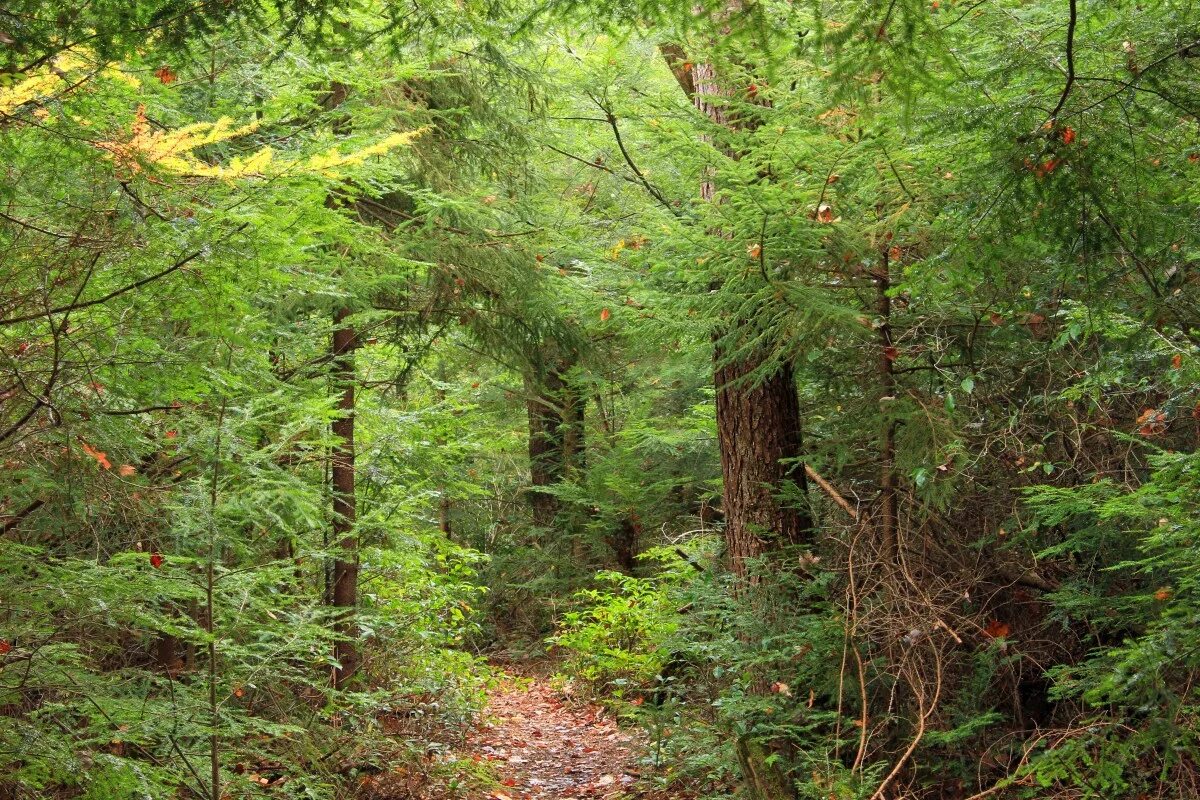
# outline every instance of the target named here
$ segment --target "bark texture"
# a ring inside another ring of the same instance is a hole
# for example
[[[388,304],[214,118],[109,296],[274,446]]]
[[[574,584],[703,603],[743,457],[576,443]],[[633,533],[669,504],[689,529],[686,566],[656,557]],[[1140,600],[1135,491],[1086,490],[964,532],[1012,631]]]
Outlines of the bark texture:
[[[726,543],[731,569],[738,576],[745,579],[749,563],[775,555],[806,540],[813,524],[807,511],[780,497],[792,482],[804,494],[806,480],[800,456],[802,447],[800,410],[791,367],[785,365],[761,381],[753,382],[747,378],[757,365],[740,361],[723,364],[720,346],[716,350],[715,374],[718,439],[722,469]]]

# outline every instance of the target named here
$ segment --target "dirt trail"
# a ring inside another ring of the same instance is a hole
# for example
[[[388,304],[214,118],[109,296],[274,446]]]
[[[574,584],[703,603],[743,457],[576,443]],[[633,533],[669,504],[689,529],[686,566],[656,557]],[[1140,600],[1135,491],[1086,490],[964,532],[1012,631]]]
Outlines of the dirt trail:
[[[522,678],[507,676],[492,692],[487,711],[468,739],[468,752],[473,758],[490,761],[503,781],[499,789],[473,794],[469,800],[584,800],[630,798],[636,796],[632,788],[636,780],[635,755],[637,744],[634,735],[618,728],[611,715],[598,706],[565,699],[544,677]]]

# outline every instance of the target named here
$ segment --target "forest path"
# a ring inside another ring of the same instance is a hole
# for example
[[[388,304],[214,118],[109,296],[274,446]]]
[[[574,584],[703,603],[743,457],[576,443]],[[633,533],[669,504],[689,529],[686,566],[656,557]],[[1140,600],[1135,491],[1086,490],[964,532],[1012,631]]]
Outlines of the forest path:
[[[503,783],[497,789],[472,795],[470,800],[613,800],[633,797],[632,787],[637,779],[635,764],[636,735],[620,729],[610,713],[597,705],[573,700],[554,688],[547,676],[520,677],[507,672],[490,694],[488,708],[468,738],[467,750],[470,757],[491,762]]]

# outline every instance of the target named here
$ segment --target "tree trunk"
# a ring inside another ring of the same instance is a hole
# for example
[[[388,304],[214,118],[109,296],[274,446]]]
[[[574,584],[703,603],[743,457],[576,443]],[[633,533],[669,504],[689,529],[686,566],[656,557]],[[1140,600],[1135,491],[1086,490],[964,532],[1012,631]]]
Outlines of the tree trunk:
[[[881,438],[881,456],[880,493],[881,511],[880,540],[886,567],[897,564],[899,550],[898,535],[898,506],[895,470],[895,445],[896,423],[889,406],[896,390],[894,363],[897,353],[893,344],[890,324],[891,300],[888,293],[890,289],[890,254],[885,246],[881,256],[881,267],[875,277],[877,293],[876,308],[880,321],[877,331],[881,350],[879,365],[881,396],[883,403],[884,425]]]
[[[452,538],[451,511],[451,501],[444,481],[442,481],[438,491],[439,500],[438,505],[439,530],[448,540]],[[445,363],[439,360],[438,367],[438,385],[435,393],[439,406],[445,405],[446,393],[444,386],[446,379]],[[445,443],[444,438],[439,437],[437,444],[440,449]]]
[[[332,431],[336,439],[331,454],[331,478],[333,501],[333,543],[339,554],[334,563],[333,576],[332,605],[339,610],[337,629],[338,639],[335,645],[335,658],[339,665],[334,672],[333,685],[339,689],[344,687],[357,670],[359,657],[355,640],[358,634],[354,616],[357,594],[358,570],[358,544],[355,530],[356,511],[355,492],[355,390],[353,352],[356,345],[356,334],[352,327],[343,324],[350,312],[344,308],[335,313],[335,329],[332,342],[333,374],[336,385],[340,389],[339,416],[332,422]]]
[[[730,319],[724,332],[717,334],[714,350],[714,384],[717,391],[716,414],[722,471],[726,545],[731,570],[738,579],[737,591],[743,593],[761,573],[750,574],[754,563],[768,570],[780,565],[787,550],[806,541],[813,526],[808,507],[797,507],[782,496],[793,485],[792,498],[805,498],[806,480],[801,457],[801,419],[792,366],[786,363],[760,377],[750,378],[766,361],[762,355],[730,359],[721,341],[739,342],[743,331],[752,336],[748,320]],[[782,767],[788,757],[786,742],[758,742],[745,735],[734,742],[746,789],[753,800],[789,800],[795,796],[792,782]],[[661,49],[680,86],[700,112],[719,125],[735,129],[739,124],[727,114],[721,99],[726,94],[711,63],[693,64],[680,47],[670,44]],[[716,183],[707,175],[700,184],[700,197],[710,202],[716,198]],[[766,676],[757,675],[752,689],[760,694],[768,691]],[[727,152],[728,157],[737,159],[737,153]],[[717,277],[713,289],[721,286]],[[783,756],[777,762],[771,755]]]
[[[546,530],[552,527],[559,511],[558,499],[543,488],[559,483],[564,478],[564,424],[562,410],[564,381],[559,370],[549,369],[541,377],[526,377],[527,404],[529,425],[528,444],[531,488],[528,494],[535,527]]]
[[[726,545],[732,572],[744,580],[750,563],[767,559],[804,542],[813,524],[807,510],[788,503],[779,495],[794,485],[803,498],[807,484],[801,460],[801,425],[799,405],[791,366],[784,366],[760,382],[750,382],[746,378],[758,365],[744,362],[724,363],[720,346],[715,349],[716,418],[722,471]]]

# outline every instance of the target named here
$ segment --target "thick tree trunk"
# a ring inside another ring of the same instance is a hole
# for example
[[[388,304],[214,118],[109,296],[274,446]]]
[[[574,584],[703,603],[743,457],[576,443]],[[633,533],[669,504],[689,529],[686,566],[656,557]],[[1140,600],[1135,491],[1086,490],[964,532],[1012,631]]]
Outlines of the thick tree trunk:
[[[726,545],[732,571],[743,580],[751,563],[770,558],[806,541],[813,523],[807,510],[795,506],[795,497],[805,495],[806,480],[801,460],[801,426],[800,411],[792,369],[785,365],[764,379],[752,383],[747,377],[758,365],[744,362],[724,363],[720,346],[715,349],[715,374],[718,438],[722,470]],[[789,501],[780,496],[785,491],[794,495]]]
[[[634,575],[637,564],[637,556],[640,550],[640,536],[641,526],[632,512],[621,520],[616,531],[607,539],[618,568],[627,574]]]
[[[335,315],[335,329],[332,343],[333,373],[336,384],[341,393],[338,418],[332,422],[332,431],[336,439],[331,454],[331,478],[333,501],[332,540],[338,552],[333,571],[332,605],[340,611],[337,628],[339,637],[335,647],[335,658],[339,665],[333,676],[334,688],[343,688],[357,670],[359,658],[355,640],[358,634],[354,614],[357,598],[358,566],[358,542],[354,529],[356,517],[355,484],[355,381],[353,351],[356,345],[356,336],[353,328],[343,323],[350,313],[348,309],[340,309]]]
[[[765,361],[763,357],[729,358],[721,340],[737,342],[746,320],[730,319],[724,332],[717,335],[714,350],[714,384],[717,391],[716,417],[722,470],[726,544],[731,570],[739,578],[737,591],[744,592],[761,573],[751,573],[752,564],[768,571],[781,565],[785,552],[808,539],[813,523],[803,500],[807,483],[801,458],[801,419],[792,366],[785,364],[756,376]],[[786,742],[761,742],[744,735],[734,741],[746,790],[753,800],[789,800],[795,796],[792,782],[782,767],[788,756]],[[737,129],[740,124],[729,116],[721,99],[727,94],[712,64],[692,64],[680,47],[671,45],[661,49],[679,84],[700,112],[719,125]],[[716,184],[708,175],[701,181],[700,194],[704,200],[715,200]],[[754,677],[754,691],[765,694],[769,682],[761,675]]]

